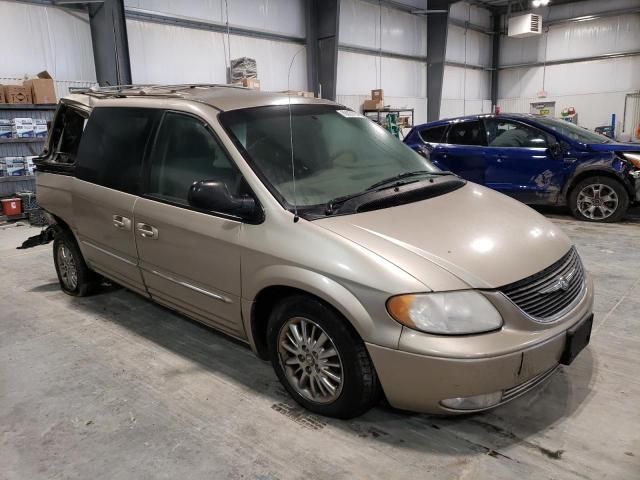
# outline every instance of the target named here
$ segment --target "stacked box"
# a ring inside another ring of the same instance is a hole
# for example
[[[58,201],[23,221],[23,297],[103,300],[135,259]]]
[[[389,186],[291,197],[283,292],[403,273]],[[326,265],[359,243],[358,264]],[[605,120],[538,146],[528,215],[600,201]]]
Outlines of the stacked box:
[[[13,138],[30,138],[34,137],[34,124],[32,118],[14,118],[11,125]]]
[[[47,121],[44,119],[34,119],[34,137],[42,138],[46,137],[48,132],[47,127]]]
[[[11,120],[0,119],[0,138],[11,138],[12,136],[12,124]]]
[[[35,173],[35,168],[34,159],[39,157],[37,156],[25,156],[24,158],[24,162],[26,175],[34,175]]]
[[[5,157],[0,160],[4,165],[5,176],[21,176],[26,175],[25,165],[23,157]]]

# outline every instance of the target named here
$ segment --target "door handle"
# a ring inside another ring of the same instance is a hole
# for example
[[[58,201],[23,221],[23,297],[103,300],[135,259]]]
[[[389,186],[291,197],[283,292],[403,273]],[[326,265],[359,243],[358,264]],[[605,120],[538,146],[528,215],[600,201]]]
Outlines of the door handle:
[[[145,238],[156,239],[158,238],[158,229],[150,225],[143,223],[136,223],[136,229],[141,236]]]
[[[129,218],[119,215],[113,215],[112,220],[113,218],[113,226],[116,228],[126,230],[131,230],[131,221]]]

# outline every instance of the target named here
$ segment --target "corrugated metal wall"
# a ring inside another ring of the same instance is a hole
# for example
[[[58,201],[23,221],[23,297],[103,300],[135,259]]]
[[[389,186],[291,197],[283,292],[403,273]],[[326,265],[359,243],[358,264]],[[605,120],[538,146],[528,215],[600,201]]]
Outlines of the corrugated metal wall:
[[[0,84],[20,84],[25,76],[32,76],[43,70],[47,70],[56,79],[56,92],[59,97],[67,94],[69,86],[88,86],[94,84],[96,80],[88,16],[77,12],[70,12],[61,8],[4,1],[0,0],[0,39],[2,53],[0,60]]]
[[[427,106],[426,62],[387,58],[344,51],[340,51],[338,58],[337,91],[337,101],[357,111],[361,110],[363,101],[370,98],[370,89],[383,88],[385,92],[385,103],[394,107],[415,109],[415,123],[426,122]],[[339,44],[344,45],[351,45],[409,55],[426,57],[426,19],[413,15],[360,0],[342,0],[340,11],[340,27]],[[416,0],[412,6],[425,7]]]
[[[440,115],[441,119],[470,114],[491,112],[490,90],[491,75],[490,71],[452,66],[445,66]],[[492,36],[487,34],[454,25],[449,25],[448,30],[446,57],[447,61],[477,66],[490,67],[492,63]],[[491,15],[488,10],[463,2],[452,4],[449,17],[465,22],[484,27],[489,31],[491,27]]]
[[[572,106],[576,108],[580,125],[592,129],[597,126],[610,124],[612,112],[616,114],[620,128],[624,109],[624,99],[627,93],[640,90],[640,56],[538,67],[501,70],[499,77],[499,104],[503,111],[529,112],[531,102],[539,101],[538,92],[545,91],[547,96],[544,101],[556,101],[556,115],[564,108]],[[536,62],[563,60],[640,50],[640,14],[628,14],[620,16],[607,17],[594,20],[553,25],[541,36],[525,38],[501,38],[500,66]],[[546,20],[593,14],[603,11],[639,6],[637,1],[617,0],[605,2],[596,1],[580,2],[543,9],[543,28]]]
[[[129,19],[127,25],[133,83],[227,83],[228,55],[231,59],[246,56],[256,59],[261,88],[269,91],[290,89],[307,90],[306,49],[299,44],[231,35],[227,44],[227,34],[196,29]],[[125,6],[168,15],[175,15],[208,22],[227,23],[226,5],[229,6],[228,19],[230,25],[305,38],[306,32],[303,0],[245,0],[241,2],[218,0],[191,1],[147,0],[125,0]],[[302,52],[297,56],[291,70],[291,80],[288,86],[288,71],[292,58],[302,48]]]

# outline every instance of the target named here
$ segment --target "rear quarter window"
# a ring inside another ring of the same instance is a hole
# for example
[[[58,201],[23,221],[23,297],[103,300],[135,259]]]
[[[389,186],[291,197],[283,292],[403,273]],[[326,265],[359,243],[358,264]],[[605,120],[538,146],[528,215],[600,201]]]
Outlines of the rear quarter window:
[[[429,143],[442,143],[447,126],[443,124],[443,126],[425,128],[419,131],[419,134],[423,141]]]
[[[87,124],[80,145],[75,173],[77,178],[106,187],[130,193],[138,193],[140,189],[142,164],[145,151],[150,140],[151,134],[161,114],[161,110],[141,108],[100,107],[93,110]]]

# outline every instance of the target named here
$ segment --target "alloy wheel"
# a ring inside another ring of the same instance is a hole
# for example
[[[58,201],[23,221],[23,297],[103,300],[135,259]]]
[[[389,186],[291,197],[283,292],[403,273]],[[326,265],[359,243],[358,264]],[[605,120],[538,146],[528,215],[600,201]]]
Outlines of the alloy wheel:
[[[603,184],[591,184],[584,187],[579,193],[577,197],[577,208],[581,215],[592,220],[603,220],[614,214],[619,204],[619,199],[617,194],[614,189],[607,185]]]
[[[342,390],[344,380],[343,365],[337,349],[332,339],[318,324],[309,319],[300,317],[293,317],[286,321],[281,328],[278,337],[278,345],[279,361],[290,385],[304,398],[313,402],[324,404],[333,402],[338,398]]]
[[[78,275],[75,261],[69,248],[65,244],[60,244],[57,253],[58,267],[62,281],[67,289],[71,291],[75,290],[78,284]]]

